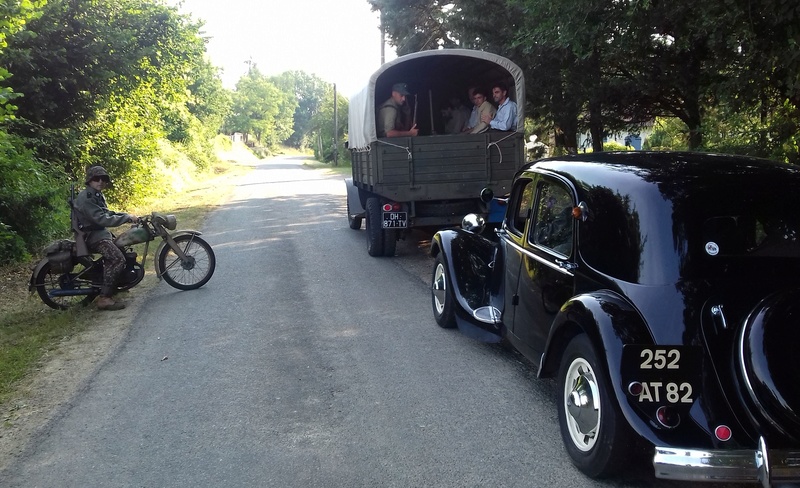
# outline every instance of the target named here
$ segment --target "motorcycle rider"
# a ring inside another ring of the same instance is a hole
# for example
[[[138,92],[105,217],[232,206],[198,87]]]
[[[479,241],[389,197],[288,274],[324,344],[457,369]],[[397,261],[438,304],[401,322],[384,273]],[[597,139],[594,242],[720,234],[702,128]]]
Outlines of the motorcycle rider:
[[[112,297],[116,281],[125,267],[125,257],[122,251],[113,243],[111,233],[105,228],[119,226],[129,222],[139,222],[139,217],[130,214],[115,212],[108,209],[105,198],[102,192],[112,181],[103,166],[92,166],[87,170],[85,181],[86,187],[78,194],[72,207],[77,213],[79,225],[86,234],[86,244],[91,251],[98,252],[104,257],[103,272],[103,278],[100,296],[95,300],[98,310],[118,310],[125,307],[124,303],[115,301]]]

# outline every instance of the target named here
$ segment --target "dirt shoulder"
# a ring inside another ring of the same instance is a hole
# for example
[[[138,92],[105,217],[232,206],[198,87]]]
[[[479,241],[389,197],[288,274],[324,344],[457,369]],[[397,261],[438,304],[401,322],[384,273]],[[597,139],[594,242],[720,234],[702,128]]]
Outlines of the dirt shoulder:
[[[0,470],[7,468],[16,458],[24,453],[36,435],[43,431],[50,421],[62,414],[75,394],[84,388],[95,372],[113,353],[126,337],[129,327],[141,306],[143,296],[154,286],[150,283],[133,289],[123,299],[127,305],[125,309],[111,312],[91,311],[87,317],[96,324],[79,334],[65,339],[51,352],[46,355],[35,370],[19,383],[15,395],[2,407],[3,425],[0,431]]]

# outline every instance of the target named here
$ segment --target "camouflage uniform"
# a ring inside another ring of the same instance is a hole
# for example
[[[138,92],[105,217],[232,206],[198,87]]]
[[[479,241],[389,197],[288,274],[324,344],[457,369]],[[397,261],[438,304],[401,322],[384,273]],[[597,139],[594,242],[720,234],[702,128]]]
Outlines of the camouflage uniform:
[[[77,213],[79,225],[86,233],[86,243],[90,250],[101,253],[104,259],[103,270],[103,282],[100,295],[110,297],[113,293],[116,281],[125,266],[125,257],[123,253],[112,241],[113,235],[105,228],[119,226],[134,219],[130,214],[115,212],[108,209],[103,193],[88,186],[93,177],[109,177],[106,172],[101,166],[93,166],[87,171],[86,180],[87,187],[75,198],[74,208]]]

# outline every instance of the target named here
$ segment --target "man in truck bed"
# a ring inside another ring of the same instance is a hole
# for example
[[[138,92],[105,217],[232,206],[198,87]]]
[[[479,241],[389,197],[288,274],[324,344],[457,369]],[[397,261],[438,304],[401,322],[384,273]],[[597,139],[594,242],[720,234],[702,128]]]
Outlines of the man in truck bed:
[[[380,107],[378,111],[378,116],[376,121],[378,137],[400,137],[415,136],[418,134],[418,130],[413,122],[408,105],[405,102],[407,97],[410,93],[405,83],[397,83],[393,85],[391,97],[384,102]]]

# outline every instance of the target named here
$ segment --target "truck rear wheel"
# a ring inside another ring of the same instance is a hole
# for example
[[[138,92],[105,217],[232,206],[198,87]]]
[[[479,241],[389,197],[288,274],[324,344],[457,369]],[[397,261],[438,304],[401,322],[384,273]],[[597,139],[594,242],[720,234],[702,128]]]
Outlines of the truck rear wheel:
[[[374,197],[367,199],[365,208],[366,220],[367,249],[369,255],[375,257],[384,255],[385,247],[385,237],[382,222],[382,210],[380,200]]]
[[[397,241],[399,230],[390,230],[384,229],[384,256],[391,257],[395,255]]]

